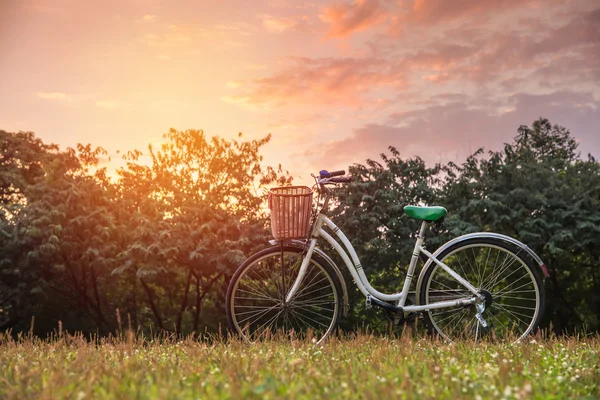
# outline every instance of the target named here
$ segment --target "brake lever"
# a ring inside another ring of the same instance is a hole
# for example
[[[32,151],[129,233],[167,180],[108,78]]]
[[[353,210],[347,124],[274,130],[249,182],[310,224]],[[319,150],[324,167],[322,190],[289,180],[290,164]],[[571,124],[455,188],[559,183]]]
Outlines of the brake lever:
[[[318,184],[327,185],[334,185],[337,183],[335,182],[329,182],[331,181],[329,180],[333,178],[323,178],[318,180]]]

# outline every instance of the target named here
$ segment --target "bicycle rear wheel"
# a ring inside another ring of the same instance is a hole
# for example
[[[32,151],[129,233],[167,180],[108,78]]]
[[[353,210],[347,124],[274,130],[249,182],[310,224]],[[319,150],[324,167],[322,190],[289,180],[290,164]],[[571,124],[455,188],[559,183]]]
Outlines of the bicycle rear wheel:
[[[315,254],[311,259],[302,283],[293,299],[286,304],[285,298],[296,279],[304,256],[303,252],[300,248],[283,246],[268,248],[252,256],[239,267],[229,285],[227,295],[227,318],[232,331],[247,340],[253,341],[271,337],[276,334],[314,338],[319,343],[327,337],[336,327],[342,307],[342,288],[337,276],[328,265]]]
[[[489,238],[475,238],[451,246],[439,255],[438,259],[448,266],[476,287],[486,298],[486,308],[482,315],[488,325],[487,329],[480,325],[475,316],[477,312],[474,305],[429,310],[424,313],[425,319],[431,331],[451,341],[469,339],[477,340],[484,337],[494,340],[507,341],[519,341],[536,329],[543,315],[545,301],[542,281],[537,266],[525,255],[523,250],[497,239]],[[471,298],[473,294],[436,264],[432,263],[424,273],[420,291],[420,304],[429,304],[433,302]]]

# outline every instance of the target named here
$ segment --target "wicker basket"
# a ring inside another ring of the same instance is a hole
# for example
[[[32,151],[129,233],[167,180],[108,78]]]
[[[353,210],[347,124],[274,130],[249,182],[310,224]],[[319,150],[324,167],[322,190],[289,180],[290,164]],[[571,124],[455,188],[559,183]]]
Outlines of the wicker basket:
[[[288,187],[280,187],[271,189],[269,193],[269,204],[272,234],[275,239],[285,239],[302,238],[307,237],[309,232],[312,207],[312,191],[309,187],[303,186],[290,186]]]

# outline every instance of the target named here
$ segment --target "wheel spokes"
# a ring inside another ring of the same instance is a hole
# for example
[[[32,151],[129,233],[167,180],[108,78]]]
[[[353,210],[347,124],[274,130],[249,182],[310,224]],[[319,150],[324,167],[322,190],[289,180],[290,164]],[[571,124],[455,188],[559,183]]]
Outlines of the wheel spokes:
[[[530,331],[540,307],[538,289],[535,279],[526,264],[518,256],[519,252],[513,253],[499,246],[483,244],[460,247],[445,257],[442,261],[479,289],[490,294],[493,300],[482,315],[488,323],[488,328],[484,329],[475,317],[476,306],[428,311],[428,316],[435,329],[450,339],[471,337],[477,340],[484,334],[490,334],[494,337],[506,337],[514,332],[520,337]],[[469,297],[470,293],[458,282],[437,265],[428,278],[426,293],[426,303],[444,300],[450,300]]]
[[[232,295],[232,314],[236,329],[248,339],[262,339],[281,331],[286,334],[312,331],[320,337],[328,333],[334,322],[339,307],[336,290],[330,277],[323,267],[311,260],[297,292],[289,303],[285,302],[287,294],[297,277],[302,260],[301,254],[285,252],[283,258],[279,252],[263,258],[248,266],[238,280]]]

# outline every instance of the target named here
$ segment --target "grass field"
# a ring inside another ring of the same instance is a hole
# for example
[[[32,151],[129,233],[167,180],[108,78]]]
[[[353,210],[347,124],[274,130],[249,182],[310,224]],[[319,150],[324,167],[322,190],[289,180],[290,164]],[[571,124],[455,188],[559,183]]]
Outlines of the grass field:
[[[536,398],[543,399],[600,398],[600,337],[549,339],[532,338],[521,344],[503,345],[463,343],[451,344],[426,338],[373,336],[366,334],[332,340],[319,347],[306,340],[275,340],[257,344],[238,342],[159,339],[147,340],[127,334],[120,338],[89,341],[80,336],[62,336],[47,340],[24,338],[16,340],[0,335],[0,399],[235,399],[242,398],[345,399],[349,398],[384,399]]]

